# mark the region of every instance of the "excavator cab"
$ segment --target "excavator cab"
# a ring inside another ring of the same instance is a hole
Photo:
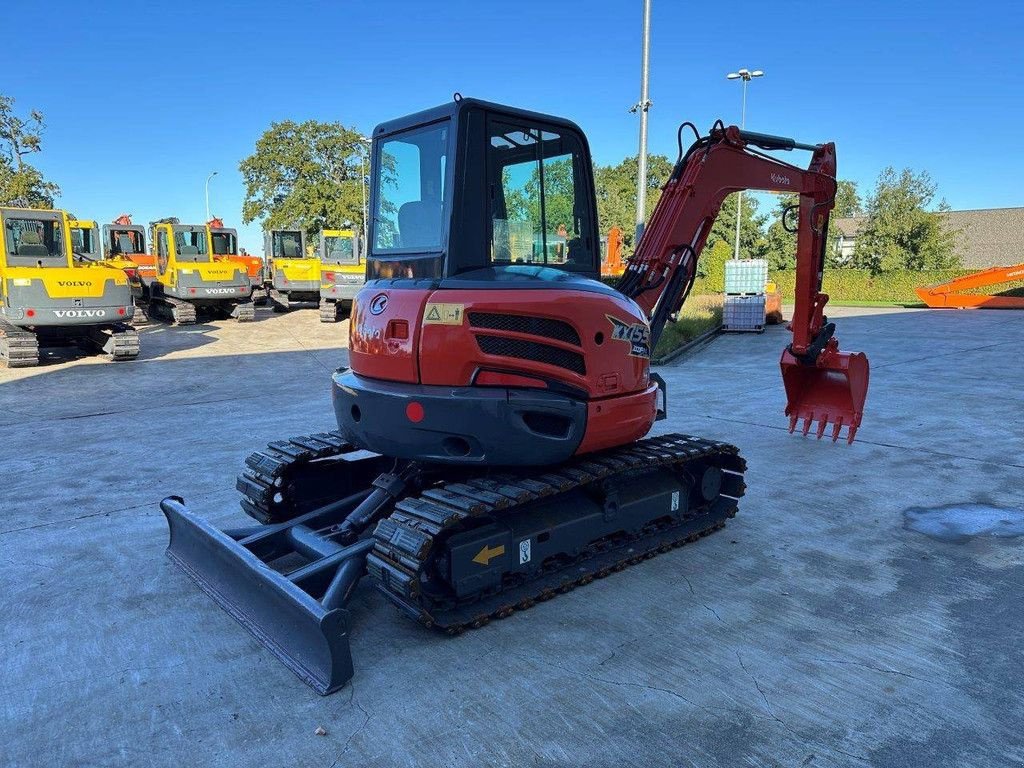
[[[274,311],[281,312],[291,309],[293,303],[319,302],[321,285],[320,260],[309,253],[305,233],[300,227],[289,229],[277,229],[264,232],[264,246],[270,285],[269,298]]]
[[[325,230],[320,233],[320,253],[321,273],[320,296],[320,322],[337,322],[343,312],[351,309],[352,301],[365,282],[365,267],[360,252],[361,244],[360,239],[353,229]]]
[[[375,131],[367,278],[463,278],[502,275],[504,280],[529,280],[526,270],[504,271],[506,267],[552,268],[584,277],[599,276],[599,245],[596,208],[589,147],[581,130],[569,120],[462,97],[447,104],[381,124]]]

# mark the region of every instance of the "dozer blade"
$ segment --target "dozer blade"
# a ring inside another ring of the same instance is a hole
[[[343,686],[354,675],[349,642],[349,612],[343,608],[327,609],[299,585],[303,571],[308,575],[314,566],[284,575],[268,565],[274,549],[289,533],[289,524],[262,526],[239,532],[220,531],[192,512],[179,497],[169,497],[159,504],[168,521],[170,539],[166,554],[225,610],[301,679],[321,695],[326,695]],[[339,563],[360,555],[348,548],[326,559]]]
[[[787,349],[783,351],[780,363],[787,400],[785,413],[789,418],[789,432],[793,432],[802,420],[802,433],[806,436],[817,421],[816,435],[820,440],[828,426],[832,425],[831,437],[834,443],[838,439],[843,427],[847,427],[847,442],[852,443],[861,422],[869,381],[869,364],[865,353],[851,353],[828,349],[819,357],[816,364],[807,364],[800,361]]]

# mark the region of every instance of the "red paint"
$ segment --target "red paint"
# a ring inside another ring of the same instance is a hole
[[[625,444],[638,440],[648,433],[656,418],[657,385],[651,384],[645,390],[628,395],[588,402],[587,425],[583,440],[576,451],[577,455]]]
[[[369,312],[372,299],[382,292],[378,287],[361,289],[353,303],[349,332],[350,367],[358,374],[372,378],[409,383],[419,383],[419,370],[417,352],[424,304],[432,292],[428,289],[401,289],[384,291],[388,297],[387,307],[378,316]],[[407,338],[389,337],[388,331],[391,321],[404,321],[408,329]]]
[[[420,403],[413,401],[406,406],[406,415],[409,420],[414,423],[418,423],[422,421],[425,415],[423,406]]]

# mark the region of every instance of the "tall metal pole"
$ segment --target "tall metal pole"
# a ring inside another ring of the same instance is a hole
[[[743,193],[741,189],[737,194],[736,230],[734,259],[738,260],[740,256],[740,229],[743,197]],[[744,78],[742,81],[742,99],[741,122],[741,130],[745,128],[745,124],[746,94],[748,79]]]
[[[361,155],[361,180],[362,202],[362,242],[361,247],[366,254],[369,250],[367,241],[368,237],[368,222],[367,189],[366,159],[372,145],[371,139],[364,137],[360,137],[360,141],[362,150]]]
[[[641,93],[639,102],[631,111],[640,111],[640,125],[639,138],[636,221],[634,248],[638,245],[644,230],[645,220],[647,173],[647,155],[648,111],[651,105],[649,97],[649,60],[651,0],[644,0],[643,9],[642,56],[641,77]]]
[[[218,172],[214,171],[207,177],[205,185],[206,216],[206,220],[209,221],[211,220],[211,216],[209,198],[209,185],[212,178],[218,174]]]
[[[742,92],[741,129],[745,128],[746,99],[747,85],[751,79],[763,76],[764,72],[760,70],[751,71],[744,68],[727,75],[727,79],[732,80],[740,79],[742,82]],[[737,194],[736,229],[734,259],[739,259],[740,251],[740,240],[743,196],[741,190]]]

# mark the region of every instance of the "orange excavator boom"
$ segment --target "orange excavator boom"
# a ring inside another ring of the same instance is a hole
[[[967,293],[960,292],[1016,281],[1024,281],[1024,263],[1008,267],[998,266],[960,277],[938,285],[917,287],[915,291],[920,299],[930,308],[979,308],[1024,309],[1024,296],[1015,296]]]

